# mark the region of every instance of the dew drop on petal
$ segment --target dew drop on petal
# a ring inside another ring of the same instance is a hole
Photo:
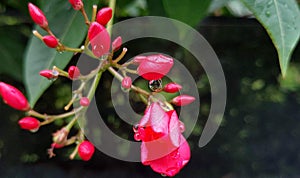
[[[161,173],[161,176],[166,177],[166,174]]]

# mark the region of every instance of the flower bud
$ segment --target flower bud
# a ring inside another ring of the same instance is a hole
[[[43,40],[46,45],[51,48],[56,48],[58,45],[58,40],[56,39],[57,38],[51,35],[46,35],[48,36],[44,36],[42,40]]]
[[[122,44],[122,40],[121,36],[118,36],[112,43],[112,50],[115,51],[119,50]]]
[[[131,88],[132,82],[132,81],[131,77],[127,77],[129,76],[125,77],[124,77],[121,84],[123,85],[121,86],[125,89],[127,89]]]
[[[174,83],[169,83],[165,85],[163,89],[165,92],[171,93],[175,93],[182,89],[182,86],[178,84]]]
[[[93,144],[88,141],[84,141],[81,143],[80,144],[78,148],[78,153],[82,160],[86,161],[90,160],[95,150],[94,146],[93,145]]]
[[[102,25],[105,26],[109,21],[112,17],[112,9],[109,7],[105,7],[101,9],[100,9],[97,14],[96,19],[97,22]]]
[[[78,78],[80,75],[80,71],[78,67],[74,66],[70,66],[68,70],[69,78],[73,80],[74,79]]]
[[[164,55],[160,54],[154,54],[156,55],[152,55],[146,56],[146,58],[145,59],[141,61],[137,70],[138,74],[147,80],[156,80],[160,79],[166,75],[169,72],[173,65],[173,59]]]
[[[83,106],[89,106],[90,102],[88,98],[86,97],[82,97],[80,100],[80,105]]]
[[[54,143],[56,143],[60,145],[64,145],[67,140],[68,134],[69,134],[69,130],[67,128],[63,127],[63,128],[59,130],[54,133],[53,134],[53,138],[52,138]]]
[[[16,88],[10,85],[3,82],[0,82],[0,95],[2,96],[4,103],[5,103],[11,107],[18,110],[24,111],[28,111],[30,108],[30,106],[25,96]]]
[[[183,106],[187,105],[191,103],[195,100],[195,97],[187,95],[180,95],[172,99],[171,103],[178,106]]]
[[[22,119],[18,121],[18,123],[22,129],[29,130],[33,131],[38,129],[40,125],[39,119],[38,121],[36,118],[32,117],[25,117],[23,118]]]
[[[39,74],[44,77],[45,77],[50,80],[50,79],[54,79],[58,77],[59,73],[57,71],[49,70],[41,70]]]
[[[83,3],[82,0],[69,0],[70,3],[75,10],[79,10],[83,7]]]
[[[92,47],[92,51],[95,56],[98,57],[103,56],[101,55],[107,54],[110,48],[110,37],[105,27],[100,24],[97,22],[92,22],[89,28],[88,33],[88,38],[90,41]]]
[[[44,14],[38,7],[31,3],[28,3],[28,5],[29,13],[33,21],[42,28],[44,28],[48,27],[48,22]]]

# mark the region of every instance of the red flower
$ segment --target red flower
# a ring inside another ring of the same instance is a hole
[[[109,7],[105,7],[101,9],[100,9],[97,14],[96,19],[97,22],[102,25],[105,26],[109,21],[112,17],[112,9]]]
[[[3,82],[0,82],[0,94],[2,97],[5,103],[12,107],[12,108],[23,111],[28,111],[30,108],[30,106],[25,96],[16,88],[10,85]]]
[[[52,48],[56,48],[58,45],[58,40],[56,39],[57,38],[51,35],[46,35],[48,36],[44,36],[43,39],[44,43],[49,47]]]
[[[31,3],[28,3],[28,5],[29,13],[33,21],[38,25],[43,28],[46,28],[48,26],[48,22],[44,14],[38,7]]]
[[[195,100],[195,97],[187,95],[180,95],[172,99],[171,103],[178,106],[183,106],[187,105],[191,103]]]
[[[82,160],[86,161],[90,160],[95,150],[94,146],[93,145],[93,144],[88,141],[84,141],[81,143],[80,144],[78,148],[78,153]]]
[[[171,93],[175,93],[182,89],[182,86],[178,84],[174,83],[169,83],[165,85],[163,89],[165,92]]]
[[[92,51],[93,53],[96,57],[100,57],[103,55],[108,53],[110,48],[110,37],[105,27],[100,24],[96,22],[92,22],[90,26],[88,32],[88,38],[90,41],[92,47]]]
[[[80,10],[83,6],[83,2],[80,0],[69,0],[70,3],[75,10]]]
[[[139,124],[135,134],[135,138],[137,141],[142,140],[141,151],[141,160],[144,165],[149,165],[156,172],[169,176],[173,176],[179,172],[188,162],[190,158],[190,149],[184,137],[182,136],[180,126],[181,124],[175,111],[173,110],[166,112],[162,109],[158,102],[153,103],[146,109],[144,117],[141,120]]]
[[[77,79],[80,75],[80,71],[78,67],[74,66],[70,66],[68,70],[69,78],[73,80],[73,79]]]
[[[161,54],[157,54],[155,55],[145,56],[147,57],[143,59],[145,60],[141,60],[139,66],[137,70],[138,74],[147,80],[156,80],[160,79],[164,76],[169,72],[173,65],[173,59],[169,57],[165,56]]]
[[[44,70],[43,70],[39,72],[40,75],[47,78],[48,79],[53,79],[58,77],[59,73],[57,71],[51,70],[46,70],[48,69]]]
[[[25,117],[21,119],[21,121],[20,119],[18,123],[22,129],[29,130],[37,130],[39,128],[40,124],[39,120],[35,119],[37,118],[31,117]]]

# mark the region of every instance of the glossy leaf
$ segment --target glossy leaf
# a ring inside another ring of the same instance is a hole
[[[300,33],[300,14],[298,5],[295,0],[242,0],[249,9],[253,12],[255,16],[265,28],[270,36],[277,50],[281,71],[283,76],[285,76],[287,70],[291,55],[299,39]]]
[[[11,25],[13,26],[6,25],[1,27],[0,30],[0,51],[1,57],[0,74],[5,74],[10,76],[19,81],[22,81],[22,55],[25,49],[25,45],[21,42],[20,43],[20,39],[25,39],[25,37],[22,33],[21,31],[27,28],[25,27],[21,24],[22,25]]]
[[[64,69],[71,59],[74,53],[69,52],[59,53],[54,49],[49,48],[40,40],[33,36],[30,40],[25,57],[25,83],[29,97],[30,104],[33,106],[46,89],[50,86],[51,82],[43,77],[39,76],[39,71],[46,69],[51,69],[54,65],[60,68]],[[75,11],[71,6],[68,1],[64,0],[52,0],[50,1],[43,1],[41,9],[43,10],[49,22],[49,25],[54,34],[57,36],[64,45],[72,47],[79,47],[85,37],[87,31],[87,27],[84,22],[83,18],[79,11]],[[85,8],[90,18],[90,16],[93,4],[97,4],[98,0],[84,0]],[[39,27],[35,26],[34,28],[41,32],[43,31]]]
[[[167,13],[170,18],[173,18],[188,24],[189,25],[194,27],[207,15],[208,9],[210,5],[211,0],[190,0],[186,1],[178,0],[163,0],[163,4],[165,9]]]

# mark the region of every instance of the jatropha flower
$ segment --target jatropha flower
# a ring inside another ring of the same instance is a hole
[[[99,57],[103,55],[108,54],[110,47],[110,43],[111,43],[109,34],[108,33],[105,27],[97,22],[92,22],[89,28],[88,33],[88,38],[90,41],[92,49],[93,54],[97,57]]]
[[[84,141],[80,143],[78,147],[78,153],[81,159],[85,161],[87,161],[91,159],[93,155],[95,150],[94,146],[91,142],[87,141]]]
[[[172,110],[166,112],[160,105],[158,102],[154,102],[146,109],[145,114],[140,121],[139,125],[134,129],[135,133],[134,138],[138,141],[142,141],[141,148],[141,160],[144,165],[149,165],[154,171],[167,176],[173,176],[177,174],[188,162],[190,158],[190,150],[189,146],[187,142],[181,133],[183,130],[179,127],[181,127],[182,123],[178,118],[176,111]]]
[[[135,57],[139,59],[140,60],[134,60],[139,62],[139,65],[137,71],[140,76],[147,80],[156,80],[160,79],[166,75],[169,72],[173,65],[173,58],[160,54],[154,54],[156,55],[151,55],[143,57],[139,56]]]
[[[18,90],[18,89],[10,85],[3,82],[0,82],[0,95],[1,95],[4,102],[5,103],[15,109],[23,111],[27,111],[30,110],[30,106],[26,98],[22,93],[22,92]]]

